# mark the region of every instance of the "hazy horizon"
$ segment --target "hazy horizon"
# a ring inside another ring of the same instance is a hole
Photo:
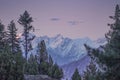
[[[58,34],[60,34],[64,36],[64,37],[68,37],[73,39],[75,38],[79,38],[88,37],[94,40],[105,36],[103,35],[108,32],[109,28],[109,26],[107,26],[107,24],[113,22],[108,17],[114,15],[115,6],[116,4],[120,4],[120,0],[83,0],[85,1],[81,0],[45,0],[10,0],[12,1],[4,0],[0,0],[0,10],[1,8],[0,15],[0,19],[5,26],[7,26],[10,22],[11,20],[15,20],[17,28],[19,28],[19,32],[21,32],[23,27],[22,28],[19,24],[18,26],[17,20],[19,19],[20,14],[24,14],[22,13],[26,10],[30,13],[33,18],[34,22],[32,23],[36,30],[35,33],[38,36],[42,36],[46,35],[50,37],[52,37]]]

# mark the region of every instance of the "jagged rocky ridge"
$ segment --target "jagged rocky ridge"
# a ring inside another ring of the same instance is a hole
[[[37,37],[33,34],[29,34],[29,38],[33,38],[33,41],[31,42],[32,48],[33,49],[29,51],[28,56],[29,58],[30,54],[37,55],[37,47],[38,43],[39,43],[43,40],[45,41],[48,54],[51,55],[54,61],[55,62],[59,65],[62,66],[60,65],[64,65],[70,63],[74,61],[76,61],[82,58],[87,54],[86,50],[84,46],[84,44],[86,44],[94,48],[96,48],[100,46],[100,45],[104,45],[105,43],[105,39],[103,38],[99,39],[95,41],[93,41],[90,39],[86,37],[87,38],[81,38],[75,39],[65,38],[61,35],[60,34],[54,37],[43,36],[41,37]],[[23,44],[25,43],[21,43],[22,53],[23,51],[23,57],[24,55],[24,49],[22,45]],[[21,41],[24,40],[24,37],[21,37]]]
[[[62,67],[64,74],[64,78],[61,80],[66,80],[67,77],[69,79],[67,80],[71,80],[70,79],[76,67],[79,71],[82,76],[83,71],[87,68],[86,67],[89,63],[90,59],[87,54],[87,52],[84,46],[84,44],[86,44],[94,48],[98,48],[101,44],[102,45],[106,44],[106,40],[103,38],[101,38],[97,40],[93,41],[90,39],[86,37],[87,38],[81,38],[75,39],[65,38],[61,35],[60,34],[54,37],[43,36],[41,37],[37,37],[33,34],[29,34],[29,38],[34,40],[31,42],[32,48],[33,49],[29,51],[28,56],[29,58],[30,54],[37,55],[37,47],[38,43],[39,43],[43,40],[45,41],[47,50],[47,53],[52,56],[52,57],[54,61],[55,62],[60,66]],[[21,46],[23,54],[24,57],[24,49],[22,45],[23,44],[25,44],[21,42]],[[24,39],[23,35],[20,40],[24,40]]]

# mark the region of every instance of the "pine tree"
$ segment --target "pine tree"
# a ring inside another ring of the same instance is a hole
[[[51,67],[48,72],[48,75],[53,78],[60,80],[63,76],[63,72],[61,68],[56,64],[55,64],[52,66]]]
[[[12,53],[22,52],[21,51],[19,45],[19,41],[18,40],[20,39],[17,39],[17,31],[14,21],[12,20],[8,26],[8,41],[11,48]]]
[[[29,59],[28,60],[27,65],[25,69],[25,74],[32,75],[36,75],[40,72],[38,72],[38,67],[37,60],[36,56],[34,56],[31,54]]]
[[[37,54],[38,69],[40,75],[41,74],[47,75],[53,78],[60,79],[63,77],[63,72],[61,68],[56,64],[54,64],[54,63],[51,56],[49,54],[49,58],[48,59],[48,54],[46,48],[46,46],[44,40],[42,40],[38,45],[37,52],[38,56]]]
[[[53,62],[53,61],[52,57],[49,55],[49,63],[51,67],[54,63]]]
[[[31,40],[32,39],[28,39],[30,30],[34,29],[33,28],[33,25],[32,27],[31,22],[33,22],[32,16],[31,18],[30,15],[26,10],[23,14],[24,15],[20,15],[20,17],[18,21],[18,23],[22,25],[24,29],[23,34],[25,38],[25,45],[24,43],[25,51],[25,56],[27,60],[27,56],[28,52],[30,50],[29,46],[30,48],[30,44],[29,44]]]
[[[4,29],[4,26],[0,20],[0,52],[2,52],[5,47],[6,42],[7,44],[6,37],[6,33]]]
[[[4,30],[4,26],[1,22],[0,20],[0,32],[3,32]]]
[[[37,48],[37,61],[39,65],[40,63],[40,50],[41,46],[40,48],[40,43],[38,43]]]
[[[10,72],[10,66],[11,62],[10,57],[13,55],[8,54],[8,49],[7,47],[5,52],[4,48],[0,54],[0,79],[3,80],[8,80],[9,74],[8,72]]]
[[[47,62],[41,62],[39,65],[38,70],[39,68],[39,74],[48,75],[49,63]]]
[[[54,77],[52,78],[55,78],[59,80],[61,80],[62,76],[63,78],[63,73],[62,68],[61,68],[56,64],[52,67],[55,68]]]
[[[105,48],[104,59],[100,61],[105,64],[106,64],[107,68],[107,72],[106,75],[107,73],[106,77],[109,79],[116,80],[120,79],[120,9],[118,4],[116,7],[115,14],[115,16],[109,17],[115,20],[115,23],[111,24],[109,24],[109,25],[111,29],[105,36],[106,36],[108,43]]]
[[[98,71],[96,66],[97,65],[95,65],[93,60],[92,59],[89,65],[88,65],[85,72],[84,73],[83,80],[103,80],[101,79],[101,75],[99,71],[99,69]]]
[[[10,78],[7,80],[24,80],[24,76],[23,73],[24,75],[23,70],[24,59],[20,51],[20,54],[18,51],[17,54],[13,54],[11,53],[13,56],[13,61],[11,63],[11,68],[9,74],[10,72]]]
[[[46,50],[46,46],[44,40],[42,41],[38,44],[38,59],[39,63],[37,64],[39,64],[38,68],[39,72],[39,74],[43,74],[47,75],[49,67],[48,59],[48,55]]]
[[[20,55],[19,53],[15,54],[11,53],[11,51],[9,45],[6,45],[4,50],[3,50],[1,54],[0,52],[0,79],[3,80],[23,80],[23,58],[20,52]]]
[[[45,41],[43,39],[40,44],[40,62],[48,62],[48,54],[46,48]]]
[[[54,67],[53,61],[51,56],[49,54],[49,64],[48,75],[52,77],[53,75],[53,65]]]
[[[24,63],[22,55],[20,51],[18,51],[20,52],[16,51],[17,54],[13,54],[11,49],[11,45],[8,45],[13,42],[8,42],[8,39],[11,39],[7,37],[10,37],[10,35],[8,36],[6,31],[4,30],[4,26],[0,21],[0,79],[3,80],[23,80],[23,61]],[[12,21],[10,25],[9,26],[9,30],[12,25],[13,28],[14,24]]]
[[[48,58],[48,54],[46,48],[46,46],[44,40],[42,40],[38,45],[38,51],[37,49],[38,57],[38,69],[40,74],[46,74],[47,76],[48,72],[49,66]]]
[[[81,80],[81,77],[79,73],[77,68],[76,67],[75,71],[72,76],[72,80]]]
[[[115,16],[111,16],[109,17],[115,21],[113,24],[107,24],[109,25],[111,29],[109,31],[105,36],[107,40],[108,43],[104,46],[102,51],[98,49],[91,49],[91,54],[92,52],[91,57],[92,55],[95,59],[93,60],[97,60],[96,61],[99,65],[103,71],[102,70],[103,76],[101,77],[105,78],[102,80],[119,80],[120,78],[120,10],[119,5],[116,5],[115,14]]]

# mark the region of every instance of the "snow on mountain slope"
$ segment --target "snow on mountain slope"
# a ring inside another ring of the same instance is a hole
[[[104,40],[103,42],[101,41],[102,42],[98,41],[93,41],[86,37],[87,38],[80,38],[76,39],[64,38],[62,35],[58,34],[57,36],[53,37],[41,36],[43,37],[36,37],[32,34],[28,35],[31,36],[29,37],[34,36],[34,38],[32,42],[31,41],[32,47],[33,48],[30,52],[29,50],[28,58],[30,54],[36,55],[37,48],[38,42],[39,44],[41,40],[44,40],[45,41],[47,50],[49,55],[51,55],[54,61],[55,62],[60,65],[62,65],[70,63],[74,61],[76,61],[85,56],[86,56],[87,53],[85,48],[84,45],[85,44],[87,44],[91,46],[92,47],[98,47],[99,45],[104,43]],[[24,54],[24,50],[22,46],[22,50]],[[22,39],[24,39],[23,37]]]
[[[32,49],[28,54],[28,58],[30,55],[30,54],[37,55],[37,47],[38,43],[39,43],[43,40],[45,41],[48,54],[51,55],[55,63],[56,63],[62,67],[64,73],[64,77],[63,80],[67,80],[65,79],[68,78],[68,80],[70,80],[71,77],[75,69],[78,68],[79,71],[82,76],[83,71],[87,68],[86,67],[89,63],[90,59],[87,54],[87,52],[84,46],[84,44],[86,44],[90,46],[90,47],[97,48],[101,45],[105,45],[107,41],[106,42],[105,38],[101,38],[97,40],[93,41],[90,39],[86,37],[87,38],[80,38],[76,39],[64,38],[62,35],[58,34],[57,36],[53,37],[44,36],[40,37],[37,37],[33,34],[29,34],[28,37],[30,39],[34,39],[31,41]],[[25,51],[23,46],[24,42],[24,37],[22,36],[20,40],[21,40],[21,41],[20,45],[23,53],[23,56],[25,56]]]
[[[74,61],[68,64],[66,64],[62,66],[61,66],[63,70],[64,74],[64,76],[62,80],[67,80],[65,79],[71,80],[71,78],[73,74],[75,69],[77,68],[81,76],[82,76],[84,71],[85,71],[87,66],[88,66],[90,61],[90,57],[86,54],[85,56],[76,61]],[[88,45],[94,48],[100,48],[100,45],[105,45],[107,42],[105,38],[101,38],[99,39],[95,41],[94,40],[94,44],[93,42],[94,46],[92,45],[93,46],[90,45]]]

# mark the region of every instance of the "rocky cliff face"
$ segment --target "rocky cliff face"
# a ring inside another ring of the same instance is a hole
[[[46,75],[24,75],[24,79],[27,80],[58,80],[56,79],[51,78]]]

